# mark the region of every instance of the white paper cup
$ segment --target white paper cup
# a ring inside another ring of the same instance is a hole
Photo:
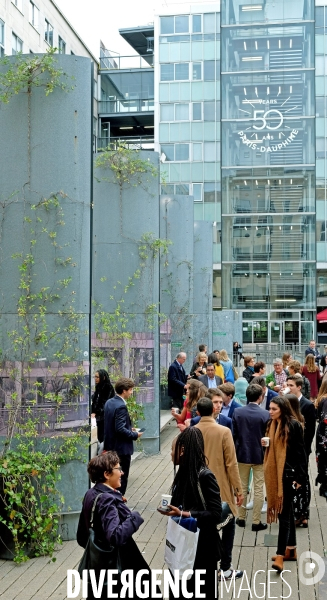
[[[270,442],[270,438],[268,437],[263,437],[262,440],[264,446],[267,447],[269,446]]]
[[[162,494],[161,499],[161,509],[167,511],[169,511],[168,505],[170,505],[172,496],[167,494]]]

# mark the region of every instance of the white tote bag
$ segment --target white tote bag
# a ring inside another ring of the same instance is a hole
[[[198,543],[199,529],[194,533],[184,528],[171,518],[169,518],[167,527],[165,551],[165,562],[171,571],[179,570],[179,577],[181,580],[183,573],[187,570],[193,570]],[[188,579],[192,576],[190,575]]]

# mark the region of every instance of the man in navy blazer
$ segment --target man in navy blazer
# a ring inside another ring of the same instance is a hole
[[[234,410],[242,406],[233,399],[235,392],[235,388],[233,384],[229,382],[227,382],[222,384],[217,388],[221,391],[223,400],[223,405],[221,410],[221,414],[227,417],[232,418]]]
[[[132,379],[122,378],[116,382],[115,387],[116,395],[106,402],[104,409],[104,451],[116,451],[119,457],[122,470],[121,485],[120,492],[124,495],[126,490],[131,460],[131,456],[134,451],[133,441],[137,440],[143,433],[134,430],[131,425],[131,422],[127,407],[127,399],[133,394],[134,382]]]
[[[256,377],[252,379],[251,383],[260,385],[260,386],[264,392],[264,398],[261,404],[260,405],[261,408],[266,410],[269,411],[269,408],[271,400],[278,395],[278,393],[269,388],[266,384],[265,378],[262,376],[256,376]]]
[[[183,365],[186,359],[186,353],[180,352],[176,357],[174,361],[170,366],[168,372],[168,394],[172,399],[172,406],[182,410],[183,406],[183,396],[185,393],[185,385],[187,381],[187,376],[185,371]]]
[[[220,390],[216,388],[212,388],[207,391],[206,396],[207,397],[212,400],[213,406],[214,411],[213,416],[218,424],[229,428],[233,434],[232,423],[232,419],[221,414],[221,410],[223,403],[222,395]],[[190,419],[190,425],[193,426],[197,424],[202,417],[198,416]]]
[[[257,384],[250,383],[246,391],[248,405],[238,408],[234,411],[232,419],[233,423],[233,434],[240,476],[242,482],[243,494],[246,499],[248,488],[249,478],[251,467],[253,472],[254,490],[253,516],[252,531],[258,531],[267,529],[267,524],[261,523],[261,510],[263,506],[264,496],[264,476],[263,463],[264,455],[261,440],[265,435],[267,422],[269,419],[269,412],[260,408],[264,395],[262,387]],[[239,513],[239,517],[236,522],[241,527],[245,527],[246,509],[240,506]]]

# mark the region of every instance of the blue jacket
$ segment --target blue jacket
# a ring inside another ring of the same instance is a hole
[[[270,404],[270,403],[273,398],[278,395],[278,393],[268,388],[267,398],[266,401],[266,406],[265,408],[268,412]]]
[[[265,435],[267,422],[269,419],[269,412],[260,408],[256,403],[249,403],[248,405],[235,409],[232,420],[233,424],[233,435],[236,451],[237,460],[239,463],[252,464],[263,464],[264,455],[261,440]]]
[[[133,440],[138,439],[138,433],[131,430],[131,422],[127,408],[127,407],[123,399],[117,395],[106,401],[104,411],[104,450],[111,450],[115,451],[120,455],[132,455],[134,451],[133,444]]]
[[[223,415],[219,414],[217,418],[216,417],[216,422],[220,425],[227,427],[231,430],[232,434],[233,433],[232,424],[232,419]],[[199,416],[195,416],[197,417],[192,418],[190,424],[192,426],[196,425],[200,420],[202,418]]]
[[[241,405],[233,399],[229,409],[228,418],[232,418],[233,414],[235,409],[240,407]],[[220,415],[223,416],[228,416],[226,415]]]
[[[175,360],[170,366],[168,372],[168,396],[175,398],[181,398],[185,392],[184,387],[187,380],[187,376],[184,369],[182,365],[181,365]]]

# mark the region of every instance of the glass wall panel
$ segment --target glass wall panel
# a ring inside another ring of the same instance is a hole
[[[305,0],[298,2],[291,1],[259,2],[255,0],[224,0],[221,5],[221,25],[236,24],[244,24],[248,23],[255,24],[266,23],[271,21],[290,22],[295,21],[310,20],[314,20],[314,9],[315,5],[314,0]]]

